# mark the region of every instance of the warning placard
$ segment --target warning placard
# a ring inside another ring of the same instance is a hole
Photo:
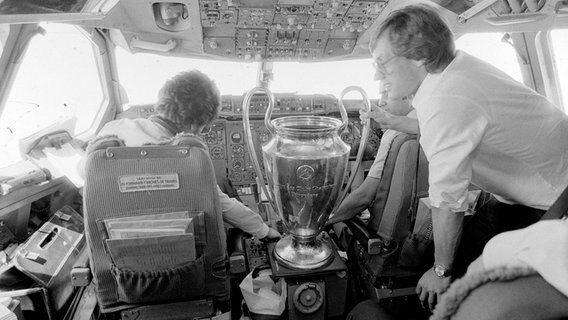
[[[119,191],[123,193],[128,192],[133,192],[157,190],[168,190],[179,189],[179,179],[178,174],[173,173],[173,174],[145,175],[118,176]]]

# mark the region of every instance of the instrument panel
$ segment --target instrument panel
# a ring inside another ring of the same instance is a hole
[[[338,100],[332,95],[308,95],[286,94],[275,94],[272,116],[301,115],[325,115],[331,113],[339,112]],[[222,104],[219,117],[231,119],[242,118],[242,107],[244,96],[239,96],[226,95],[222,97]],[[249,113],[251,119],[256,118],[264,119],[269,103],[269,98],[263,94],[257,94],[252,96],[249,107]],[[361,100],[345,100],[344,104],[348,112],[356,112],[361,104]]]
[[[234,185],[252,184],[256,183],[256,174],[253,163],[246,142],[242,121],[232,121],[227,123],[228,147],[229,154],[227,167],[228,171],[228,177]],[[259,160],[259,164],[263,167],[262,160],[262,151],[260,147],[270,139],[270,134],[264,125],[263,121],[257,120],[250,121],[252,138],[256,153]]]
[[[312,1],[256,0],[238,1],[234,0],[199,0],[201,26],[203,30],[203,51],[207,54],[244,60],[305,60],[337,57],[351,54],[359,36],[373,24],[386,5],[386,1],[380,0],[355,1],[349,0]]]
[[[242,114],[242,102],[245,96],[223,95],[218,119],[212,123],[208,132],[201,134],[208,147],[216,174],[228,177],[235,186],[246,186],[256,184],[256,172],[246,142]],[[340,118],[338,100],[330,95],[311,95],[275,94],[272,118],[297,115],[316,115]],[[271,139],[271,134],[264,124],[264,119],[269,102],[267,95],[258,94],[251,97],[249,111],[251,131],[251,135],[259,163],[262,169],[262,146]],[[349,115],[349,123],[346,129],[340,133],[342,140],[352,147],[351,156],[355,156],[359,146],[362,129],[358,116],[358,110],[362,100],[344,100],[343,102]],[[117,118],[146,118],[156,113],[152,105],[140,105],[131,107],[117,116]],[[380,130],[371,130],[365,149],[364,160],[373,159],[379,146],[381,134]]]

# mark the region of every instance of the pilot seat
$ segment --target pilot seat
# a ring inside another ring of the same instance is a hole
[[[188,319],[213,318],[217,315],[229,311],[230,291],[227,263],[226,236],[219,201],[213,166],[206,146],[194,136],[180,136],[167,145],[151,145],[139,147],[126,147],[118,140],[103,140],[89,147],[84,192],[84,211],[86,235],[91,270],[100,314],[112,319]]]
[[[401,133],[394,139],[385,162],[382,176],[373,202],[369,207],[370,216],[367,221],[358,216],[346,221],[351,235],[347,251],[351,268],[356,276],[360,290],[358,300],[370,299],[381,304],[387,304],[387,310],[394,308],[393,313],[398,313],[396,308],[408,309],[410,299],[417,301],[415,287],[421,275],[431,266],[433,255],[432,246],[426,246],[425,250],[413,250],[413,230],[432,224],[430,219],[416,216],[419,198],[427,197],[428,185],[428,166],[426,158],[419,146],[418,137],[411,134]],[[420,239],[427,243],[429,239]]]

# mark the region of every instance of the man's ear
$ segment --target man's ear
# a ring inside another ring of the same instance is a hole
[[[418,70],[421,75],[425,76],[431,72],[427,69],[426,62],[425,60],[411,60],[412,62]]]
[[[423,66],[425,67],[426,62],[424,61],[426,60],[411,60],[412,63],[417,67],[423,67]]]

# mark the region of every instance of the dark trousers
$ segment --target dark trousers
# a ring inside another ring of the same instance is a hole
[[[479,256],[480,256],[486,243],[494,236],[502,232],[520,229],[539,221],[545,211],[521,205],[511,205],[500,202],[491,196],[481,205],[473,216],[467,216],[464,221],[464,227],[454,266],[454,276],[458,278],[462,276],[467,270],[468,265]]]

